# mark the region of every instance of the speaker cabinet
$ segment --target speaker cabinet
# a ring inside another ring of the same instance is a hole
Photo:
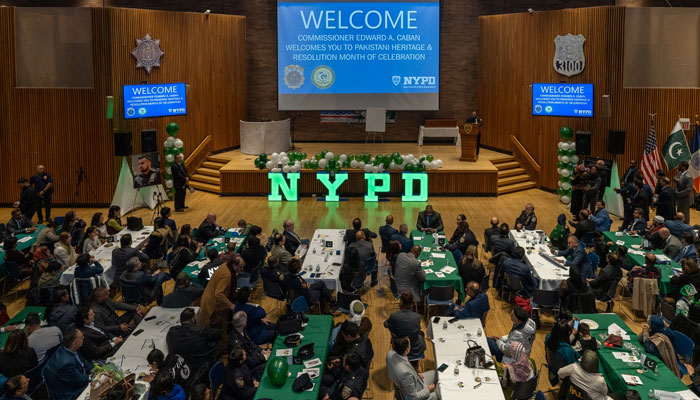
[[[621,130],[610,130],[608,138],[608,152],[611,154],[623,154],[625,149],[625,142],[626,132]]]
[[[576,149],[576,153],[580,155],[591,155],[591,133],[586,131],[577,131],[575,137]]]
[[[132,132],[115,132],[114,136],[115,150],[115,156],[127,156],[131,155],[132,151]]]
[[[157,144],[156,140],[157,136],[156,134],[156,130],[142,130],[141,133],[141,149],[142,153],[157,152]]]

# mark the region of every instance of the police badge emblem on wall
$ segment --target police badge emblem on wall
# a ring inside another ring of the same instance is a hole
[[[149,75],[152,68],[156,67],[160,67],[160,58],[165,54],[160,47],[160,39],[152,39],[148,33],[142,39],[136,39],[136,47],[131,51],[131,55],[137,60],[136,68],[144,68]]]
[[[553,61],[553,67],[558,73],[569,77],[581,73],[585,67],[585,59],[583,49],[585,40],[584,36],[580,34],[575,36],[570,33],[565,36],[558,35],[554,40],[556,49]]]

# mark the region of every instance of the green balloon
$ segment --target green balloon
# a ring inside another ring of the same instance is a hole
[[[561,169],[562,168],[567,168],[568,163],[558,162],[557,166]]]
[[[363,156],[363,161],[366,163],[370,162],[371,159],[371,155],[369,153],[365,153]]]
[[[403,164],[403,159],[399,156],[397,157],[395,157],[394,160],[395,164],[399,165]]]
[[[166,193],[170,198],[174,197],[175,191],[175,189],[173,188],[171,188],[167,190]]]
[[[174,161],[166,161],[165,163],[166,167],[172,167],[174,165]]]
[[[558,188],[557,193],[557,194],[561,196],[564,195],[565,191],[563,188]]]
[[[279,357],[275,357],[268,363],[267,370],[267,374],[270,379],[270,382],[276,387],[280,387],[284,385],[286,381],[288,376],[289,366],[287,362],[284,358]]]
[[[561,156],[567,155],[567,150],[559,149],[558,151],[558,155]]]
[[[560,128],[559,133],[559,134],[562,139],[569,140],[573,137],[573,132],[570,127],[564,126]]]
[[[419,162],[421,163],[426,159],[423,155],[423,157],[420,157]]]
[[[572,149],[568,150],[567,151],[567,155],[570,157],[576,155],[576,151]]]
[[[259,158],[260,160],[267,161],[267,154],[265,153],[261,153],[259,156]]]
[[[318,167],[318,160],[315,159],[311,161],[311,168],[313,169],[317,169]]]
[[[354,155],[353,154],[349,154],[348,156],[347,154],[347,161],[351,161],[355,159]]]
[[[338,161],[340,156],[339,154],[334,154],[333,160]]]
[[[386,157],[385,159],[384,157],[383,164],[385,169],[389,169],[390,166],[392,162],[392,159],[390,157]]]
[[[333,169],[334,172],[337,173],[341,171],[341,167],[340,165],[336,165]]]
[[[180,129],[178,124],[173,122],[170,122],[166,127],[166,132],[171,136],[176,136],[179,130]]]
[[[560,182],[569,182],[571,181],[571,177],[570,176],[568,177],[560,176],[559,179]]]
[[[409,164],[406,165],[405,170],[409,171],[410,172],[415,172],[415,167],[414,165],[409,163]]]
[[[432,162],[434,159],[435,158],[431,155],[429,155],[425,158],[430,162]]]
[[[337,164],[336,160],[332,159],[330,160],[328,160],[327,165],[331,169],[333,169]]]
[[[393,152],[392,154],[392,158],[400,157],[400,154],[397,152]]]
[[[169,179],[167,180],[173,179],[173,176],[170,174],[166,173],[165,175],[165,179]]]

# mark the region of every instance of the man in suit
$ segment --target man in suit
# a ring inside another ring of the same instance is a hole
[[[194,309],[187,308],[180,313],[180,325],[171,327],[167,334],[166,339],[169,354],[177,354],[184,358],[187,364],[191,367],[194,372],[198,371],[203,364],[216,358],[213,354],[218,347],[222,337],[221,330],[198,324],[197,323]]]
[[[373,259],[375,264],[374,270],[372,273],[371,284],[372,288],[378,284],[378,269],[376,263],[376,253],[373,244],[369,241],[366,240],[365,233],[363,230],[357,230],[355,234],[356,237],[355,241],[348,247],[353,247],[357,249],[359,259],[365,264],[369,259]]]
[[[42,205],[45,209],[46,221],[51,221],[51,216],[50,218],[52,202],[51,197],[54,189],[53,180],[50,174],[45,171],[45,167],[42,165],[37,165],[37,173],[30,178],[30,184],[34,186],[34,189],[37,194],[37,205],[38,223],[42,224],[44,220],[42,212]]]
[[[574,223],[570,221],[569,223],[575,228],[574,235],[580,240],[584,240],[588,237],[593,234],[596,229],[595,223],[590,217],[590,211],[584,208],[580,210],[578,222]]]
[[[111,260],[112,267],[108,270],[107,274],[111,274],[107,278],[113,282],[116,282],[126,270],[126,262],[133,257],[138,257],[142,263],[146,263],[149,261],[149,257],[144,253],[140,251],[140,248],[131,248],[132,238],[131,234],[125,234],[120,237],[120,247],[112,249],[112,262]]]
[[[197,233],[198,241],[205,244],[211,239],[224,234],[226,232],[220,226],[216,224],[217,216],[215,213],[208,213],[206,218],[202,222],[199,227]]]
[[[376,238],[377,234],[371,231],[367,228],[361,228],[361,221],[359,218],[355,218],[352,222],[353,229],[347,229],[343,240],[349,245],[353,243],[356,239],[356,233],[360,231],[364,232],[365,238],[367,241],[371,242],[371,239]]]
[[[697,258],[696,249],[694,243],[694,235],[689,232],[684,232],[682,236],[682,246],[679,252],[674,259],[675,262],[680,264],[681,260],[685,258],[689,258],[697,262]]]
[[[414,299],[420,299],[422,284],[426,278],[426,272],[422,269],[418,258],[421,252],[420,246],[414,245],[409,253],[402,253],[398,255],[394,268],[396,285],[399,292],[408,291],[411,293]]]
[[[29,184],[29,180],[23,176],[17,181],[21,188],[21,193],[20,198],[16,205],[21,211],[24,216],[31,220],[36,212],[37,202],[38,197],[33,187]]]
[[[322,281],[316,280],[310,284],[303,278],[299,275],[302,265],[301,260],[294,258],[289,262],[289,272],[284,277],[283,286],[287,292],[288,299],[293,302],[296,297],[304,296],[309,306],[312,306],[318,303],[323,313],[330,313],[330,307],[331,297],[330,293]]]
[[[675,236],[671,234],[668,228],[661,228],[658,232],[659,236],[663,241],[662,252],[668,257],[674,260],[679,253],[681,249],[682,245],[681,241]]]
[[[650,198],[648,192],[644,188],[644,184],[642,179],[637,179],[634,183],[634,189],[635,191],[629,203],[633,211],[638,208],[642,209],[644,219],[647,220],[649,219],[649,212]]]
[[[91,361],[104,360],[113,355],[117,350],[120,344],[124,341],[123,337],[113,335],[96,326],[94,322],[95,314],[92,308],[88,305],[82,305],[79,310],[76,316],[76,326],[84,334],[84,342],[79,352],[86,360]]]
[[[410,291],[405,291],[400,294],[400,310],[393,313],[390,316],[384,323],[384,327],[388,329],[393,337],[406,337],[410,340],[411,346],[411,350],[409,356],[412,358],[421,356],[426,349],[426,345],[424,333],[421,328],[421,315],[413,311],[414,299]]]
[[[504,275],[507,273],[516,277],[519,279],[522,285],[522,295],[526,298],[530,298],[539,284],[537,278],[533,275],[532,270],[524,261],[525,249],[519,246],[513,250],[513,258],[504,258],[503,261],[502,270]]]
[[[685,222],[685,214],[679,211],[676,214],[674,219],[665,220],[665,226],[669,229],[670,233],[680,239],[683,233],[688,232],[692,232],[692,227]]]
[[[461,319],[476,318],[481,318],[490,308],[488,297],[488,295],[480,290],[479,282],[470,282],[466,284],[467,293],[469,300],[462,306],[464,307],[455,305],[452,310],[448,309],[447,315],[452,315],[457,318]],[[448,308],[452,308],[452,305]]]
[[[176,281],[176,289],[171,293],[163,298],[161,305],[164,308],[181,308],[190,306],[194,301],[201,297],[204,291],[203,287],[194,284],[193,286],[188,276],[180,276]]]
[[[105,287],[97,287],[93,293],[91,306],[95,314],[95,325],[106,332],[113,335],[127,336],[132,331],[134,326],[141,322],[144,312],[142,307],[120,302],[116,302],[109,298],[109,289]],[[124,311],[121,317],[117,315],[116,310]]]
[[[602,232],[609,231],[612,224],[612,221],[610,217],[604,201],[600,200],[596,203],[596,209],[594,213],[591,218],[595,226],[595,230]]]
[[[428,233],[440,232],[444,230],[444,227],[442,219],[440,215],[437,211],[434,211],[432,205],[427,205],[424,211],[419,212],[417,223],[417,229],[423,232]]]
[[[399,232],[392,235],[390,239],[392,241],[398,241],[401,245],[401,252],[408,253],[411,249],[413,247],[413,243],[412,239],[408,235],[408,228],[406,224],[401,224],[399,228]]]
[[[522,229],[529,230],[535,230],[537,223],[537,218],[534,212],[535,206],[529,202],[514,223],[515,227],[518,231]]]
[[[567,258],[563,265],[570,266],[577,266],[583,279],[594,278],[594,273],[592,265],[591,265],[584,247],[583,243],[579,242],[578,238],[571,234],[567,239],[567,243],[568,249],[557,252],[556,254]]]
[[[405,400],[439,400],[440,398],[436,385],[437,379],[437,372],[434,370],[426,371],[421,374],[417,372],[408,360],[407,356],[410,352],[410,340],[406,337],[392,338],[392,350],[388,351],[386,358],[387,373],[391,381],[400,389],[404,396]]]
[[[298,236],[294,230],[295,224],[290,218],[283,223],[283,225],[285,240],[284,246],[287,251],[293,255],[296,251],[299,246],[302,245],[307,248],[309,244],[309,239],[303,239]]]
[[[62,346],[58,348],[47,362],[44,368],[43,373],[49,391],[54,398],[65,399],[77,399],[90,382],[90,373],[93,367],[92,364],[87,361],[78,353],[79,349],[83,346],[84,336],[82,332],[75,329],[71,329],[65,333]]]
[[[491,218],[491,227],[484,230],[484,247],[486,251],[491,251],[491,236],[498,235],[499,231],[499,218],[495,216]]]
[[[33,233],[38,229],[35,223],[34,223],[27,217],[23,215],[21,209],[16,208],[11,211],[11,218],[6,225],[7,233],[9,235],[16,234],[14,235],[20,234]]]
[[[635,160],[630,161],[630,165],[625,173],[622,178],[622,184],[623,188],[626,184],[631,184],[634,182],[635,178],[639,173],[639,171],[637,167],[637,164]]]
[[[393,215],[388,215],[385,220],[385,225],[380,227],[378,230],[382,245],[381,250],[383,254],[388,249],[390,240],[392,236],[399,232],[393,226],[394,219]]]
[[[497,255],[495,254],[503,252],[510,256],[513,250],[516,246],[516,244],[513,240],[509,238],[509,234],[510,230],[507,223],[500,224],[499,230],[497,235],[493,235],[490,240],[492,254]]]
[[[660,188],[657,201],[656,214],[662,216],[666,220],[671,220],[674,218],[676,211],[676,201],[675,192],[670,185],[670,181],[668,177],[662,177],[659,182]]]
[[[600,190],[598,194],[598,200],[602,200],[605,190],[609,186],[610,182],[610,172],[606,166],[605,161],[599,158],[596,163],[596,167],[601,178],[601,183]]]
[[[185,206],[185,200],[186,194],[189,184],[189,175],[186,167],[184,163],[182,152],[174,156],[175,161],[171,168],[173,179],[173,187],[175,192],[174,199],[174,205],[176,212],[181,212],[190,207]]]
[[[269,255],[277,257],[279,263],[278,267],[281,272],[286,273],[289,271],[289,265],[290,261],[294,258],[298,258],[298,256],[291,253],[287,250],[286,246],[287,236],[283,234],[276,233],[273,238],[273,246]]]
[[[678,211],[683,213],[685,217],[684,223],[690,224],[690,208],[694,201],[693,194],[694,196],[693,187],[693,178],[688,170],[690,164],[686,161],[682,161],[679,165],[679,172],[674,179],[676,184],[675,191],[677,206]]]
[[[633,212],[633,220],[629,228],[629,233],[634,234],[638,234],[642,235],[646,232],[647,226],[647,222],[643,215],[643,210],[640,208],[635,208]]]

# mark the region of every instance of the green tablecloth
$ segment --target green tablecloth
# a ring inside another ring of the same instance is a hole
[[[22,234],[16,235],[17,240],[18,238],[17,250],[23,251],[31,247],[35,243],[39,233],[46,225],[38,225],[38,230],[30,234]],[[5,259],[5,251],[0,247],[0,265],[4,265]],[[20,240],[26,237],[30,237],[32,239],[23,242]],[[60,231],[60,226],[57,230],[58,234]]]
[[[198,281],[199,268],[199,264],[195,262],[187,265],[182,271],[187,274],[193,283],[197,283],[204,286],[207,283]],[[234,236],[232,232],[227,231],[223,238],[243,238],[242,242],[236,247],[236,252],[240,252],[246,241],[246,236],[242,235]],[[217,249],[220,253],[226,249],[226,244],[225,240],[221,242],[216,242],[210,239],[207,244],[211,248]],[[206,259],[206,246],[203,246],[197,258],[198,262]]]
[[[670,278],[673,274],[673,268],[682,268],[675,261],[671,260],[670,264],[657,264],[661,271],[661,277],[659,281],[659,293],[663,296],[678,290],[677,285],[670,283]],[[610,249],[615,250],[617,247],[616,241],[623,241],[628,249],[632,249],[631,245],[641,245],[643,241],[642,237],[632,237],[625,233],[623,236],[616,236],[614,232],[604,232],[605,240],[614,242]],[[632,254],[628,252],[626,256],[629,262],[630,266],[639,265],[644,266],[644,256],[640,255]],[[663,254],[663,252],[659,250],[653,250],[653,254]]]
[[[41,319],[43,320],[44,314],[47,307],[39,306],[27,306],[7,322],[3,325],[5,326],[13,324],[23,323],[29,313],[34,312],[38,313]],[[0,333],[0,348],[4,348],[4,346],[9,336],[9,332]]]
[[[599,351],[600,369],[604,376],[608,386],[613,392],[622,393],[629,389],[637,391],[645,399],[649,389],[656,389],[675,392],[686,390],[687,386],[677,377],[670,370],[661,360],[648,354],[646,355],[657,362],[659,374],[655,376],[650,370],[642,374],[637,372],[638,366],[630,366],[613,356],[612,352],[629,352],[623,348],[600,347]],[[630,338],[632,343],[643,352],[643,347],[640,343],[637,336],[618,315],[610,313],[604,314],[575,314],[580,319],[589,319],[598,323],[599,327],[595,330],[591,329],[591,335],[597,338],[598,334],[603,333],[607,336],[607,329],[610,324],[615,323],[626,331]],[[624,381],[621,374],[635,375],[640,377],[644,384],[640,386],[628,386]]]
[[[311,391],[306,391],[302,393],[297,393],[293,391],[292,386],[298,372],[305,368],[303,364],[289,366],[290,375],[283,386],[279,388],[272,386],[265,369],[254,399],[268,398],[279,400],[317,400],[319,395],[320,386],[321,380],[320,376],[312,380],[314,387]],[[333,322],[332,317],[327,315],[308,315],[309,320],[308,324],[301,333],[304,336],[299,345],[294,348],[294,355],[296,355],[300,347],[306,344],[314,343],[314,357],[310,359],[319,358],[322,363],[319,367],[321,375],[323,373],[329,348],[328,344]],[[277,336],[273,345],[270,359],[274,358],[277,350],[288,348],[283,344],[284,336]]]
[[[423,285],[423,291],[426,292],[430,286],[446,286],[452,284],[457,292],[460,301],[464,301],[465,297],[464,284],[458,270],[458,265],[451,251],[436,251],[434,247],[434,239],[432,235],[423,235],[423,233],[415,229],[411,234],[414,244],[422,247],[430,247],[432,251],[428,252],[422,251],[419,257],[420,261],[432,259],[433,265],[429,267],[424,267],[424,269],[431,269],[434,271],[438,271],[449,263],[450,266],[456,269],[449,274],[445,274],[444,278],[437,277],[435,273],[427,273],[425,281]],[[431,256],[431,253],[438,253],[445,254],[445,258],[436,258]],[[421,236],[421,240],[414,239]],[[444,231],[439,234],[444,235]],[[447,237],[444,241],[447,242]]]

